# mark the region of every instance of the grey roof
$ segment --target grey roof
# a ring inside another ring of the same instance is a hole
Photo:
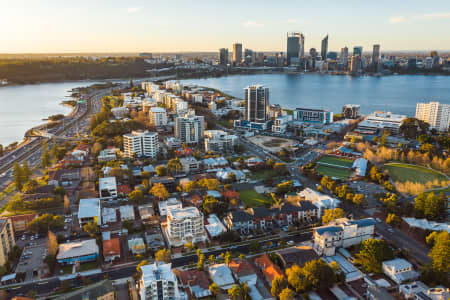
[[[272,211],[269,209],[265,207],[255,207],[250,209],[250,213],[255,217],[257,218],[262,217],[266,217],[272,214]]]
[[[252,220],[252,216],[247,213],[248,212],[242,211],[233,211],[231,212],[230,213],[230,220],[231,218],[233,222],[244,222]]]
[[[315,230],[317,234],[322,235],[326,233],[334,233],[339,232],[343,230],[341,227],[337,226],[323,226],[325,227],[320,227],[313,229]]]
[[[350,224],[355,224],[359,227],[363,227],[375,225],[376,223],[376,221],[372,218],[364,218],[366,219],[355,220],[351,220],[347,222]]]
[[[109,293],[115,291],[111,280],[104,280],[88,286],[72,292],[64,294],[53,299],[58,300],[75,300],[92,299],[96,299]]]

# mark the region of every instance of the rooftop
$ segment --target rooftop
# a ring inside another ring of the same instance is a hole
[[[226,264],[217,264],[209,266],[209,273],[212,279],[216,284],[216,285],[220,287],[227,286],[231,285],[235,283],[231,270]]]
[[[200,211],[195,207],[186,207],[184,208],[175,208],[168,211],[168,217],[174,219],[180,219],[189,218],[200,217],[201,215]]]
[[[99,254],[99,248],[97,244],[95,239],[86,240],[75,242],[60,244],[58,254],[56,259],[60,260],[68,258],[80,257],[94,254],[95,253]]]
[[[78,216],[79,219],[84,218],[91,218],[96,217],[100,219],[100,199],[96,198],[88,198],[86,199],[80,199],[79,205]]]
[[[161,280],[173,281],[177,280],[175,275],[172,271],[170,262],[169,264],[167,264],[159,262],[154,262],[156,263],[152,264],[141,266],[142,276],[142,282],[143,280],[145,286],[151,285],[152,283],[153,282]]]

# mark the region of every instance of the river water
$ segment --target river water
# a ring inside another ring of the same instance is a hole
[[[279,104],[287,108],[293,108],[300,107],[329,109],[336,113],[340,113],[344,104],[361,104],[361,114],[368,114],[376,110],[392,111],[394,113],[405,114],[409,116],[414,116],[417,102],[439,101],[450,105],[450,76],[397,75],[381,77],[373,77],[369,76],[359,77],[313,74],[300,74],[296,75],[278,74],[259,74],[257,75],[240,75],[224,77],[192,80],[186,80],[182,82],[212,87],[239,98],[243,98],[243,88],[252,84],[262,84],[269,88],[269,98],[271,104]]]

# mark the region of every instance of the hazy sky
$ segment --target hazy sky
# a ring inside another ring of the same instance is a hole
[[[450,50],[450,0],[378,0],[374,1],[356,0],[324,0],[320,1],[302,0],[160,0],[78,0],[74,1],[58,0],[0,0],[0,53],[63,52],[138,52],[215,51],[221,47],[232,48],[232,43],[238,41],[243,43],[243,47],[255,50],[273,50],[286,51],[286,31],[302,31],[306,38],[306,48],[320,48],[320,39],[329,33],[329,50],[338,50],[344,46],[362,45],[366,51],[376,43],[381,43],[381,50]]]

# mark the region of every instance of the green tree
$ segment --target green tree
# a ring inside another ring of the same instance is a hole
[[[0,157],[4,155],[4,149],[2,144],[0,144]]]
[[[334,209],[326,209],[323,216],[322,217],[322,223],[325,224],[326,224],[334,220],[345,217],[345,212],[340,208],[336,208]]]
[[[392,250],[387,243],[383,240],[377,240],[372,238],[361,242],[361,249],[356,256],[356,262],[362,265],[366,272],[370,272],[381,273],[381,266],[383,261],[393,259],[394,255]]]
[[[232,257],[232,254],[228,251],[226,251],[224,258],[226,264],[229,265],[231,261]]]
[[[204,266],[205,255],[202,253],[201,252],[199,256],[198,254],[197,270],[203,270]]]
[[[386,223],[390,225],[395,226],[399,224],[400,224],[401,221],[399,217],[396,215],[392,213],[389,213],[386,218]]]
[[[167,163],[166,167],[173,175],[173,173],[177,174],[178,172],[183,170],[183,167],[178,157],[173,159],[172,159]]]
[[[294,300],[295,294],[291,289],[287,288],[284,288],[279,295],[280,300]]]
[[[241,294],[241,290],[239,286],[235,284],[236,285],[233,285],[231,289],[228,290],[228,296],[233,300],[238,300],[240,298]]]
[[[143,202],[144,200],[144,193],[140,190],[135,190],[128,194],[129,199],[133,204],[137,205]]]
[[[216,258],[214,255],[210,255],[208,258],[208,260],[211,265],[214,264],[215,264]]]
[[[450,270],[450,235],[447,231],[442,231],[434,237],[434,245],[429,254],[429,255],[432,260],[432,266],[435,271],[440,272],[444,274],[448,274]]]
[[[164,262],[166,263],[170,263],[171,261],[171,255],[170,250],[166,249],[159,249],[155,254],[155,260],[158,261]]]
[[[39,187],[39,183],[35,180],[31,180],[29,181],[23,185],[22,190],[24,193],[28,193],[28,194],[32,193]]]
[[[309,261],[302,267],[297,266],[299,265],[294,265],[290,268],[285,271],[288,277],[288,281],[291,286],[294,287],[297,292],[304,292],[309,291],[314,288],[320,290],[327,289],[332,286],[337,282],[337,275],[333,269],[325,262],[321,259]]]
[[[276,193],[279,194],[284,194],[289,192],[293,190],[293,182],[291,179],[290,181],[286,181],[281,183],[277,185],[276,189]]]
[[[146,260],[143,260],[137,265],[136,270],[140,273],[142,272],[141,267],[145,265],[147,265],[150,263]]]
[[[216,296],[219,291],[219,289],[216,283],[213,282],[209,287],[209,289],[213,296]]]
[[[23,182],[25,183],[29,181],[31,177],[32,173],[29,167],[27,160],[25,160],[22,165],[22,170]]]
[[[83,226],[83,230],[88,233],[91,237],[95,237],[100,231],[100,229],[97,223],[95,222],[89,222]]]
[[[45,141],[42,146],[41,163],[44,168],[46,168],[50,166],[51,162],[51,156],[48,147],[47,143]]]
[[[281,292],[281,291],[287,287],[288,283],[285,277],[283,276],[277,276],[272,280],[272,284],[271,291],[272,296],[277,297]]]
[[[204,211],[208,213],[208,214],[216,212],[219,206],[219,201],[215,198],[209,195],[207,195],[203,200],[203,207]]]
[[[27,224],[27,229],[35,233],[44,233],[51,229],[57,228],[58,227],[62,227],[64,224],[64,220],[62,216],[58,215],[53,215],[46,213],[34,219]]]
[[[157,175],[160,176],[166,176],[167,174],[167,170],[165,166],[161,165],[160,165],[155,168],[155,170]]]
[[[22,190],[24,182],[23,179],[23,170],[19,163],[15,162],[13,166],[13,173],[14,183],[17,190]]]
[[[169,195],[169,194],[164,185],[160,183],[157,183],[153,185],[150,191],[150,193],[155,197],[159,199],[157,200],[162,200],[166,199]]]

